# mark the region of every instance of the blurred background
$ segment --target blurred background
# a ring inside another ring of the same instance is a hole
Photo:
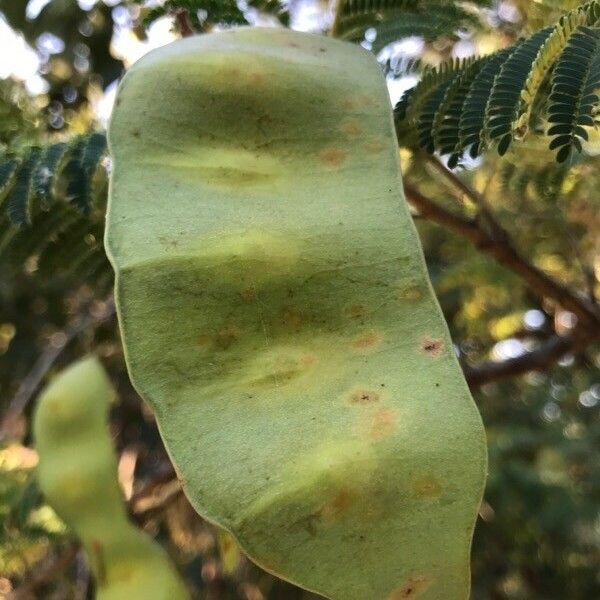
[[[600,347],[592,342],[566,344],[578,326],[578,316],[549,295],[540,298],[528,281],[453,229],[415,208],[414,214],[431,277],[485,425],[489,444],[489,479],[476,530],[472,559],[474,600],[592,600],[600,596]],[[119,478],[134,521],[162,543],[180,569],[195,599],[284,600],[317,598],[260,570],[240,553],[233,542],[195,514],[185,498],[162,446],[151,411],[142,403],[128,381],[111,298],[112,274],[101,248],[109,158],[103,157],[94,173],[90,204],[84,216],[65,203],[57,223],[33,220],[32,227],[16,228],[3,215],[0,221],[0,412],[3,418],[0,445],[0,598],[93,598],[93,583],[76,540],[40,495],[34,477],[37,455],[31,447],[30,417],[40,385],[51,373],[90,351],[102,356],[121,398],[111,413],[111,430],[119,459]],[[88,0],[0,0],[0,152],[16,152],[31,145],[58,142],[106,127],[120,76],[139,56],[192,30],[199,32],[246,23],[324,32],[332,25],[329,3],[310,0],[239,2]],[[401,159],[407,189],[434,199],[445,210],[475,217],[481,196],[522,257],[573,293],[594,302],[600,287],[600,174],[593,144],[568,165],[558,166],[551,152],[534,138],[517,144],[501,159],[493,150],[476,159],[466,158],[456,173],[469,186],[466,191],[409,143],[402,144]],[[376,53],[387,78],[393,104],[420,79],[424,66],[492,52],[555,21],[578,2],[556,0],[459,2],[469,16],[454,17],[423,2],[385,38],[374,27],[361,31],[357,42]],[[555,352],[542,353],[559,339]]]

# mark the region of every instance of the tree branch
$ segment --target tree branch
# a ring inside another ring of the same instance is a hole
[[[481,385],[502,379],[521,375],[533,371],[542,371],[551,366],[567,354],[576,351],[591,341],[586,339],[585,343],[578,335],[560,336],[556,334],[532,351],[517,357],[496,362],[491,361],[472,366],[462,364],[466,380],[471,388],[477,388]]]
[[[470,241],[479,250],[495,259],[499,263],[521,277],[532,291],[542,300],[547,297],[553,298],[564,308],[574,313],[578,318],[579,325],[597,332],[600,331],[600,310],[598,306],[577,294],[530,263],[514,248],[506,231],[486,210],[486,219],[492,227],[488,233],[477,220],[464,218],[441,207],[409,184],[405,184],[406,195],[412,205],[418,209],[421,215],[444,226]],[[474,194],[475,201],[479,200],[478,195],[473,191],[468,192]],[[458,178],[448,171],[453,181]]]
[[[183,37],[188,37],[193,36],[196,32],[190,21],[188,10],[184,8],[181,8],[174,11],[173,15],[179,31]]]

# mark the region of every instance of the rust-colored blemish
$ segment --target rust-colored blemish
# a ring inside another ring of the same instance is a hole
[[[335,495],[321,510],[320,513],[323,520],[330,521],[334,521],[343,516],[354,503],[355,499],[355,494],[348,488],[341,488]]]
[[[444,347],[444,343],[442,339],[438,338],[425,337],[421,342],[421,350],[427,355],[433,358],[436,358],[440,356],[442,352]]]
[[[361,94],[356,99],[357,103],[361,106],[371,107],[375,107],[379,104],[377,98],[373,96],[366,94]]]
[[[284,325],[291,328],[296,329],[300,328],[304,324],[306,320],[304,315],[299,311],[293,308],[284,308],[281,313],[281,320]]]
[[[174,248],[178,246],[178,241],[176,240],[171,239],[165,236],[160,236],[159,235],[158,240],[163,246],[167,247]]]
[[[225,350],[229,348],[233,343],[237,341],[240,336],[240,331],[236,326],[230,325],[219,331],[216,336],[215,343],[220,349]]]
[[[376,331],[369,331],[358,336],[353,340],[352,345],[353,348],[360,351],[367,351],[372,350],[379,346],[383,339],[383,333]]]
[[[299,364],[303,369],[307,369],[315,365],[317,359],[314,355],[310,354],[304,354],[299,360]]]
[[[268,78],[266,74],[262,72],[253,72],[249,74],[249,79],[251,83],[260,86],[262,86],[266,84],[268,80]]]
[[[212,338],[210,335],[206,334],[200,334],[196,339],[196,345],[197,345],[201,347],[205,347],[209,346],[212,342]]]
[[[350,99],[344,99],[340,101],[339,102],[338,104],[342,109],[347,110],[353,110],[355,106],[354,102]]]
[[[347,156],[347,152],[341,148],[335,147],[329,147],[324,149],[319,153],[319,157],[321,161],[328,167],[333,168],[340,166],[345,160]]]
[[[255,287],[251,286],[242,290],[240,293],[241,298],[246,302],[251,302],[255,300],[256,298],[257,293]]]
[[[430,475],[425,475],[414,480],[412,487],[413,491],[416,496],[424,498],[435,498],[440,496],[441,492],[441,487],[437,479]]]
[[[220,74],[224,79],[236,79],[243,75],[242,71],[238,67],[232,66],[228,66],[221,69]]]
[[[352,391],[349,395],[349,401],[354,404],[368,404],[373,402],[377,402],[380,398],[379,393],[369,389],[360,388]]]
[[[351,137],[355,137],[359,135],[362,131],[362,127],[358,121],[354,119],[350,119],[343,123],[341,128],[344,133]]]
[[[305,374],[317,363],[317,357],[308,352],[305,352],[296,356],[285,353],[274,357],[265,363],[258,376],[252,378],[252,383],[256,385],[285,385]]]
[[[398,293],[398,298],[405,301],[414,302],[420,300],[423,296],[422,292],[418,285],[410,285],[406,287],[402,286]]]
[[[364,305],[356,304],[355,305],[351,305],[344,308],[343,312],[346,317],[353,319],[357,319],[364,318],[367,314],[367,309]]]
[[[388,600],[412,600],[419,597],[423,593],[431,586],[431,582],[428,578],[419,576],[409,578],[407,582],[399,588],[391,593]]]
[[[392,434],[396,430],[397,422],[397,412],[391,409],[379,409],[373,416],[370,422],[369,435],[373,440],[380,440]]]
[[[375,154],[380,152],[383,150],[384,146],[383,142],[380,138],[376,137],[372,137],[364,142],[364,146],[365,150],[369,153]]]

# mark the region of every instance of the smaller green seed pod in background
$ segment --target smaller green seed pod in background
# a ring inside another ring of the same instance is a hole
[[[111,443],[107,420],[108,409],[115,393],[101,364],[94,356],[77,362],[54,378],[41,395],[34,420],[34,439],[39,456],[38,477],[40,487],[48,502],[81,540],[96,580],[98,600],[177,600],[189,597],[185,587],[161,547],[130,523],[117,480],[117,462]]]

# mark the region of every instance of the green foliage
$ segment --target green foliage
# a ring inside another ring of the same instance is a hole
[[[56,199],[56,183],[61,170],[62,163],[69,154],[71,149],[69,143],[57,143],[52,144],[45,148],[37,163],[34,174],[33,179],[34,192],[42,203],[47,207]]]
[[[10,222],[17,226],[20,226],[26,223],[31,223],[32,204],[35,190],[34,181],[34,176],[39,158],[40,152],[38,148],[32,148],[26,152],[15,174],[12,189],[8,190],[6,201],[6,209]]]
[[[417,35],[429,40],[442,36],[454,37],[457,30],[467,27],[482,28],[482,23],[477,14],[464,8],[460,3],[447,0],[439,0],[435,2],[427,2],[420,0],[340,0],[337,11],[332,33],[337,37],[352,41],[362,41],[366,31],[372,28],[377,33],[372,45],[373,50],[377,52],[387,45],[404,37]],[[480,5],[488,2],[479,2]]]
[[[418,131],[419,145],[430,152],[437,151],[448,156],[449,166],[455,166],[467,150],[474,157],[480,154],[490,145],[495,145],[500,155],[505,153],[513,141],[522,139],[528,133],[532,120],[542,130],[536,123],[546,118],[553,125],[546,134],[555,136],[550,145],[551,149],[560,148],[557,159],[562,162],[569,157],[573,148],[582,151],[580,138],[586,140],[588,135],[584,127],[594,127],[598,98],[594,92],[599,83],[600,54],[596,24],[600,21],[600,4],[595,0],[562,17],[554,28],[545,28],[511,47],[474,61],[469,61],[457,67],[456,63],[444,64],[426,73],[421,82],[407,92],[396,107],[396,118],[400,128],[412,128]],[[541,91],[551,83],[553,89],[546,101]]]
[[[19,169],[20,163],[19,159],[12,157],[5,157],[3,161],[0,164],[0,198],[4,199],[13,188],[15,176]]]
[[[60,516],[80,538],[85,549],[89,564],[96,578],[98,600],[128,600],[132,598],[149,598],[181,600],[189,597],[163,550],[130,523],[123,501],[117,478],[117,462],[112,448],[107,418],[110,403],[114,400],[115,393],[100,362],[95,358],[87,358],[76,363],[53,379],[41,395],[34,419],[33,430],[39,461],[37,476],[41,491]]]
[[[132,382],[153,408],[171,458],[186,484],[186,493],[199,512],[232,532],[252,558],[289,580],[338,600],[415,596],[463,600],[468,594],[470,540],[485,477],[485,442],[479,418],[454,355],[452,343],[430,287],[419,246],[402,194],[396,142],[386,85],[374,57],[345,42],[278,29],[245,29],[184,39],[142,58],[124,77],[108,134],[114,162],[107,226],[107,249],[115,269],[119,316]],[[365,557],[369,557],[369,577],[365,577]]]
[[[530,72],[535,71],[535,63],[541,47],[552,32],[552,28],[546,28],[539,31],[513,48],[501,65],[495,77],[489,98],[486,106],[485,131],[483,135],[487,136],[492,143],[496,141],[499,155],[505,154],[514,136],[514,124],[518,117],[522,91],[529,77]]]
[[[431,152],[438,146],[443,154],[450,153],[460,142],[460,131],[462,111],[469,93],[472,89],[474,80],[478,77],[485,63],[481,59],[465,61],[455,77],[448,81],[448,85],[443,93],[438,94],[439,100],[435,106],[430,111],[429,122],[425,123],[421,120],[419,128],[423,133],[420,144]]]
[[[592,29],[581,26],[571,35],[555,66],[552,76],[552,89],[549,97],[548,120],[552,125],[547,134],[555,136],[550,145],[550,149],[558,149],[557,160],[561,162],[567,159],[573,147],[582,152],[581,140],[589,140],[587,128],[596,126],[595,116],[599,108],[600,72],[600,28]]]
[[[1,79],[0,84],[0,152],[8,147],[17,145],[21,143],[30,144],[36,139],[39,133],[39,117],[37,109],[27,94],[23,86],[9,79]]]
[[[36,274],[39,280],[53,280],[53,284],[70,285],[90,280],[100,283],[100,289],[105,289],[112,279],[102,246],[104,208],[106,201],[106,176],[102,163],[106,154],[106,136],[101,133],[92,133],[76,137],[69,142],[52,143],[42,148],[35,147],[18,154],[9,154],[0,159],[0,265],[16,274],[24,268]],[[18,230],[26,231],[17,235]]]
[[[555,204],[558,200],[563,191],[563,186],[569,173],[568,169],[552,163],[544,164],[537,169],[528,161],[521,161],[517,163],[507,159],[500,165],[499,176],[503,190],[515,196],[527,198],[530,194],[547,203]]]
[[[11,223],[15,226],[31,225],[34,214],[42,209],[49,209],[51,204],[58,201],[62,195],[62,200],[73,204],[83,213],[90,213],[93,199],[93,183],[100,164],[106,153],[106,136],[100,132],[77,137],[68,143],[60,142],[48,145],[43,150],[35,147],[25,152],[23,156],[5,155],[0,161],[0,187]]]

